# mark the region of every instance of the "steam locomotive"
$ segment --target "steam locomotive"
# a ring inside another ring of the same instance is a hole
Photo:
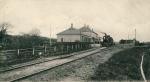
[[[104,47],[109,47],[113,45],[114,45],[114,41],[112,37],[111,36],[106,34],[107,33],[103,33],[104,35],[102,39],[101,45]]]

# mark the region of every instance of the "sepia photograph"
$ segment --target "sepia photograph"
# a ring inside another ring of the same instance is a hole
[[[150,0],[0,0],[0,82],[149,82],[150,80]]]

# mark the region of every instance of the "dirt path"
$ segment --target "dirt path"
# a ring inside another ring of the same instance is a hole
[[[113,54],[114,53],[115,53],[121,50],[122,49],[113,49],[106,52],[102,53],[99,53],[87,58],[80,62],[82,63],[79,64],[82,64],[81,67],[80,67],[76,69],[75,68],[75,72],[70,74],[66,77],[61,79],[61,81],[65,81],[64,82],[72,80],[70,81],[83,81],[88,80],[89,81],[91,77],[92,76],[93,76],[95,70],[100,63],[103,63],[107,61]]]
[[[77,61],[69,64],[68,65],[64,65],[61,67],[47,71],[44,72],[38,75],[33,76],[23,81],[36,81],[34,82],[39,81],[62,81],[66,82],[69,81],[67,82],[74,81],[85,81],[90,80],[90,78],[94,73],[95,69],[97,68],[98,64],[103,63],[109,59],[112,55],[113,54],[120,51],[124,49],[125,48],[119,48],[115,47],[105,52],[101,52],[96,54],[83,59]]]

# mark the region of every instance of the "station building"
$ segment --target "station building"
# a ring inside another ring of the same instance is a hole
[[[83,42],[94,43],[99,41],[99,38],[97,33],[92,30],[94,29],[91,29],[88,25],[84,25],[84,26],[78,29],[76,27],[75,29],[72,23],[71,26],[71,27],[57,34],[57,42]]]

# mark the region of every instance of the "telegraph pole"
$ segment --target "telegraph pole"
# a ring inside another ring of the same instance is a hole
[[[134,43],[136,46],[136,28],[135,31],[135,39]]]
[[[136,40],[136,28],[135,30],[135,42]]]
[[[129,33],[128,35],[128,41],[129,39]]]
[[[52,43],[51,40],[51,26],[50,28],[50,47]]]

